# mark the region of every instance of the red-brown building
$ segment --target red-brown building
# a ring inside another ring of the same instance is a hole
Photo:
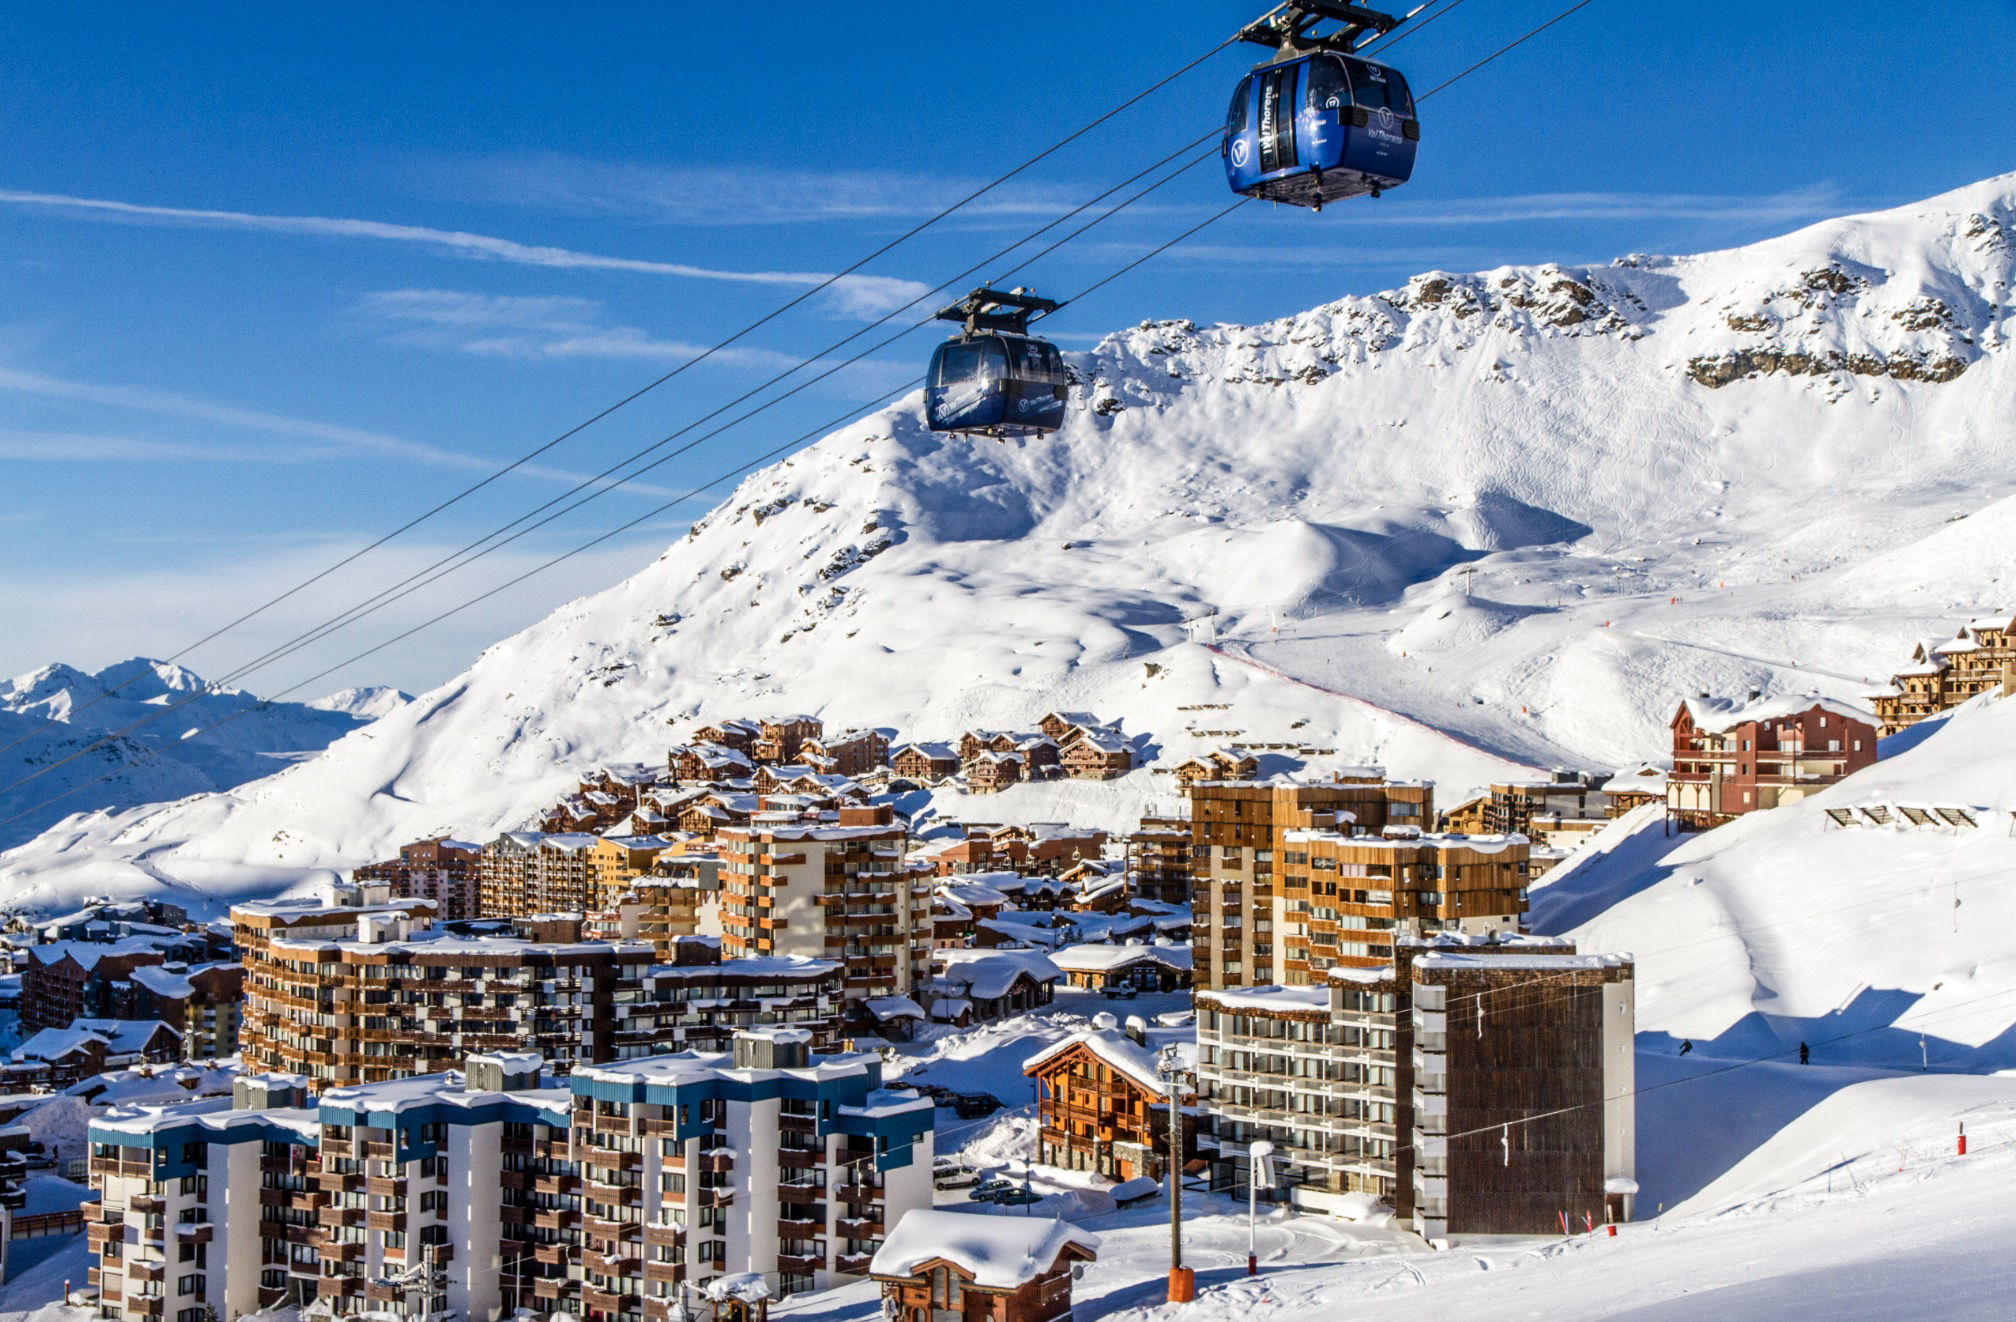
[[[758,724],[758,736],[750,748],[750,755],[755,762],[784,763],[796,762],[806,740],[815,739],[823,734],[823,721],[808,715],[791,715],[761,720]]]
[[[1706,698],[1684,701],[1671,721],[1674,763],[1667,785],[1668,812],[1687,828],[1706,829],[1746,813],[1793,803],[1877,761],[1877,729],[1869,713],[1832,700],[1808,696],[1736,703]]]
[[[358,867],[352,876],[359,882],[378,881],[390,883],[392,897],[432,900],[442,920],[464,920],[479,917],[479,870],[481,845],[444,838],[433,838],[402,846],[398,859]]]

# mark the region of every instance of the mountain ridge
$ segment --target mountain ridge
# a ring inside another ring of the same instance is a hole
[[[2004,333],[2016,271],[2016,174],[1888,212],[1830,221],[1763,243],[1696,256],[1426,273],[1383,295],[1347,298],[1254,327],[1145,322],[1068,359],[1076,382],[1067,426],[1053,437],[1008,441],[931,435],[908,399],[753,474],[648,567],[485,650],[468,671],[281,775],[181,805],[74,820],[0,859],[0,901],[35,904],[89,867],[132,887],[193,886],[220,897],[309,882],[438,830],[473,836],[524,824],[588,762],[652,760],[697,720],[795,709],[937,739],[971,725],[1018,726],[1057,706],[1118,718],[1172,760],[1228,739],[1328,751],[1278,757],[1273,770],[1384,761],[1395,774],[1438,779],[1449,802],[1490,780],[1556,765],[1612,766],[1658,754],[1671,700],[1703,688],[1852,694],[1900,662],[1907,642],[2016,588],[2016,543],[1949,528],[2004,522],[2016,464],[2016,388]],[[1170,794],[1168,782],[1142,771],[1112,786],[1026,786],[983,805],[941,801],[946,812],[1057,816],[1115,824]],[[1863,575],[1868,606],[1839,599]]]

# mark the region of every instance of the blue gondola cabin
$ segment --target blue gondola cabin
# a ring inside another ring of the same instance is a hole
[[[1229,109],[1223,144],[1224,163],[1232,190],[1250,197],[1315,208],[1337,200],[1398,186],[1411,176],[1420,134],[1411,92],[1398,70],[1354,56],[1318,51],[1257,68],[1240,83]]]

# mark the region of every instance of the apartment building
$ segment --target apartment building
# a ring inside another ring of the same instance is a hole
[[[1374,967],[1393,962],[1395,937],[1443,930],[1476,934],[1518,930],[1526,905],[1529,844],[1523,836],[1463,836],[1402,831],[1388,835],[1351,834],[1334,829],[1284,831],[1277,861],[1277,888],[1272,915],[1275,955],[1270,981],[1291,985],[1320,983],[1328,969],[1340,966]]]
[[[2016,617],[1999,614],[1971,620],[1950,640],[1924,640],[1915,645],[1909,662],[1885,686],[1863,695],[1873,706],[1881,735],[1890,735],[1929,717],[1943,713],[1983,693],[1998,690],[2007,693],[2016,687]]]
[[[1749,813],[1796,802],[1877,761],[1879,736],[1869,714],[1848,705],[1815,696],[1765,699],[1754,697],[1745,703],[1704,697],[1683,702],[1671,721],[1674,763],[1667,782],[1668,813],[1687,828],[1706,829]]]
[[[516,918],[542,914],[596,912],[610,907],[637,878],[651,873],[656,859],[673,843],[662,837],[608,837],[579,832],[551,834],[511,831],[483,846],[478,859],[478,916],[485,918]]]
[[[246,1080],[229,1110],[220,1101],[114,1111],[89,1126],[91,1180],[102,1196],[88,1232],[102,1317],[203,1322],[289,1304],[343,1316],[392,1313],[432,1321],[494,1322],[524,1309],[603,1322],[668,1322],[685,1289],[740,1272],[763,1272],[789,1293],[863,1275],[888,1225],[931,1200],[932,1104],[911,1094],[881,1089],[879,1059],[866,1055],[809,1057],[802,1032],[775,1030],[738,1036],[732,1054],[684,1054],[579,1070],[562,1086],[547,1081],[535,1053],[474,1054],[467,1071],[336,1089],[309,1104],[301,1080]]]
[[[246,969],[239,963],[219,963],[190,968],[177,963],[139,968],[132,972],[128,1019],[161,1021],[182,1034],[184,1059],[212,1061],[237,1054]]]
[[[614,1059],[630,1059],[679,1051],[724,1051],[736,1032],[773,1027],[801,1029],[810,1034],[814,1052],[835,1049],[842,1027],[842,967],[839,962],[788,956],[758,956],[722,961],[717,942],[688,939],[679,943],[674,959],[651,969],[637,991],[620,990],[612,1007]]]
[[[426,900],[432,904],[439,918],[449,922],[480,917],[480,867],[482,845],[438,837],[401,846],[398,859],[366,865],[355,870],[352,878],[361,883],[380,882],[389,884],[392,897]]]
[[[1492,782],[1485,794],[1447,811],[1442,828],[1451,832],[1477,835],[1508,834],[1535,835],[1535,822],[1558,821],[1605,822],[1612,816],[1606,790],[1586,777],[1559,771],[1552,780]]]
[[[353,906],[284,900],[236,905],[230,913],[247,972],[240,1048],[249,1069],[308,1076],[319,1087],[380,1081],[449,1069],[473,1051],[536,1049],[557,1069],[614,1058],[619,994],[640,992],[655,955],[649,944],[580,941],[578,921],[541,923],[542,938],[460,936],[435,926],[430,905],[415,899]]]
[[[751,758],[756,763],[789,764],[798,762],[806,740],[819,738],[824,733],[823,722],[815,717],[800,714],[763,719],[757,723],[758,733],[749,750]]]
[[[1193,882],[1191,855],[1190,822],[1187,817],[1167,816],[1143,816],[1137,829],[1125,838],[1127,872],[1131,893],[1137,898],[1186,906],[1190,901]]]
[[[723,828],[716,840],[722,856],[722,919],[724,952],[728,957],[785,956],[838,960],[844,966],[844,994],[849,1002],[908,995],[926,978],[932,933],[929,905],[933,873],[927,864],[906,862],[907,833],[887,805],[841,807],[834,822],[797,820],[790,814],[759,814],[745,826]]]
[[[1507,934],[1441,935],[1398,943],[1395,963],[1375,968],[1333,967],[1319,985],[1250,987],[1198,993],[1198,1103],[1209,1116],[1198,1146],[1214,1166],[1214,1180],[1244,1186],[1250,1178],[1249,1145],[1264,1138],[1276,1147],[1276,1195],[1301,1208],[1330,1211],[1355,1198],[1376,1197],[1423,1236],[1548,1233],[1564,1215],[1575,1225],[1630,1218],[1634,1171],[1633,970],[1628,956],[1577,954],[1571,943]]]
[[[1389,827],[1421,828],[1433,821],[1433,785],[1423,782],[1389,782],[1380,768],[1360,768],[1325,782],[1195,781],[1190,787],[1190,857],[1197,984],[1204,987],[1233,987],[1283,981],[1276,971],[1277,858],[1284,852],[1286,833],[1295,830],[1365,831],[1376,836]]]
[[[585,933],[598,940],[646,941],[652,945],[660,960],[671,961],[680,942],[694,936],[719,937],[721,933],[721,909],[720,856],[698,852],[674,855],[669,852],[658,855],[649,874],[630,878],[613,897],[603,896],[603,907],[589,913]]]

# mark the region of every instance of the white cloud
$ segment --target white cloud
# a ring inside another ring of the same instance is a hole
[[[430,169],[436,182],[491,202],[535,207],[574,214],[618,216],[670,224],[802,224],[806,222],[920,218],[938,213],[982,188],[982,179],[877,170],[746,170],[662,166],[598,161],[548,154],[483,160]],[[1049,216],[1070,209],[1083,199],[1078,188],[1015,181],[991,190],[960,209],[961,217]]]
[[[359,219],[261,214],[225,210],[170,207],[0,188],[0,204],[94,219],[186,227],[221,228],[330,238],[386,241],[419,245],[460,257],[550,268],[625,272],[711,281],[790,287],[815,287],[830,278],[822,273],[782,271],[733,271],[662,261],[608,256],[466,232]],[[843,307],[887,309],[923,292],[925,285],[892,277],[851,275],[838,279],[832,291]]]
[[[469,454],[384,433],[231,405],[144,387],[78,382],[0,365],[0,392],[34,395],[189,420],[255,432],[300,437],[327,443],[322,451],[305,455],[311,459],[331,459],[347,454],[376,455],[429,466],[488,472],[500,466],[496,458]],[[515,471],[530,477],[573,484],[584,480],[585,474],[528,463]],[[667,496],[668,491],[639,484],[626,488],[642,495]],[[38,436],[46,440],[49,433],[21,433],[32,444]]]

